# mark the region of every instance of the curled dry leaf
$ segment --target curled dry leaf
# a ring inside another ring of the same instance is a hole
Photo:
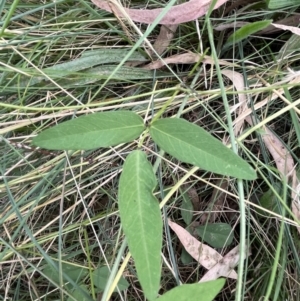
[[[162,60],[158,60],[151,63],[142,67],[149,70],[158,69],[168,64],[191,64],[196,63],[201,59],[203,59],[203,63],[206,64],[214,64],[214,62],[212,58],[208,56],[204,56],[200,54],[191,52],[190,51],[188,52],[171,56],[166,58],[164,58],[163,62]],[[220,60],[218,61],[219,65],[234,67],[233,66],[235,65],[225,60]]]
[[[201,55],[190,52],[186,52],[186,53],[175,55],[166,58],[162,61],[163,60],[158,60],[151,63],[145,66],[144,67],[144,68],[149,70],[158,69],[168,64],[190,64],[195,63],[200,59]]]
[[[183,228],[177,224],[169,220],[168,223],[171,228],[176,234],[179,239],[186,250],[192,257],[207,269],[211,269],[217,262],[223,258],[222,255],[209,246],[204,244],[200,242],[195,238],[187,231]]]
[[[241,91],[245,90],[245,87],[243,75],[235,71],[231,70],[222,70],[222,74],[229,78],[233,83],[237,91]],[[239,101],[239,105],[234,107],[236,108],[235,109],[239,108],[236,115],[239,116],[247,109],[246,96],[244,93],[239,93],[238,96]],[[244,121],[245,120],[241,120],[235,124],[235,126],[234,131],[236,136],[239,134],[242,129]]]
[[[204,282],[213,280],[217,279],[222,276],[236,279],[238,279],[231,276],[236,275],[234,269],[238,263],[240,254],[239,250],[239,246],[236,246],[236,247],[226,254],[222,260],[221,260],[203,276],[199,282]],[[250,254],[249,250],[243,254],[245,260],[246,256],[250,255]]]
[[[277,168],[281,174],[282,177],[286,177],[286,179],[291,178],[292,180],[292,203],[291,208],[293,213],[298,220],[299,223],[300,219],[300,200],[299,196],[300,192],[300,182],[296,174],[294,163],[294,161],[292,157],[281,141],[277,137],[274,133],[272,133],[266,126],[264,129],[265,133],[262,136],[263,141],[271,154],[275,162]],[[247,117],[246,120],[252,126],[252,121],[250,117]],[[298,232],[300,233],[300,227],[297,227]]]
[[[274,27],[279,29],[291,31],[293,33],[299,36],[300,36],[300,28],[293,26],[289,26],[281,24],[272,23],[272,24]]]
[[[300,18],[300,14],[299,13],[295,13],[290,16],[280,20],[276,21],[276,25],[279,25],[290,26],[294,27],[299,25]],[[266,28],[257,33],[263,35],[269,34],[273,34],[282,31],[283,29],[276,27],[272,24],[271,24]]]
[[[297,35],[300,35],[300,29],[296,26],[299,24],[300,20],[300,14],[296,14],[281,20],[276,23],[272,23],[267,27],[257,33],[257,34],[261,35],[272,34],[279,32],[283,30],[288,30]],[[221,31],[228,29],[235,28],[239,28],[251,23],[250,22],[236,21],[234,22],[217,25],[214,29],[214,30]]]
[[[262,138],[267,148],[271,154],[275,162],[276,166],[282,177],[287,177],[287,178],[291,176],[294,170],[294,162],[292,157],[277,136],[268,129],[268,127],[264,127],[264,133],[262,136]],[[253,125],[252,121],[250,117],[247,117],[245,120],[251,125]]]
[[[277,88],[278,87],[280,87],[284,84],[288,83],[287,88],[289,91],[296,84],[300,84],[300,77],[299,73],[289,73],[286,77],[286,78],[281,81],[276,83],[276,88],[274,88],[273,92],[271,96],[268,96],[259,102],[255,104],[254,105],[254,110],[256,111],[284,94],[284,89],[282,88]],[[252,108],[247,108],[241,115],[237,117],[237,118],[233,123],[234,125],[238,123],[243,120],[252,120],[246,118],[252,114]],[[294,108],[297,113],[298,113],[299,109],[295,108]],[[259,86],[259,84],[256,85]]]
[[[223,259],[223,256],[209,246],[204,244],[200,242],[195,238],[187,231],[183,228],[177,224],[169,220],[168,219],[168,223],[171,229],[175,232],[177,236],[188,253],[197,261],[203,266],[207,269],[210,269],[216,265],[220,261]],[[229,275],[227,273],[226,277],[236,279],[237,275],[235,271],[232,271]],[[226,276],[222,275],[220,276]]]
[[[285,30],[291,31],[293,33],[297,35],[300,35],[300,28],[297,27],[300,21],[300,14],[296,14],[281,20],[276,23],[272,23],[267,27],[257,33],[258,34],[260,35],[273,34],[280,31]],[[239,28],[252,23],[249,22],[237,21],[234,22],[217,25],[214,29],[214,30],[221,31],[232,28]]]
[[[285,147],[276,135],[271,132],[266,126],[264,130],[265,132],[262,137],[265,144],[272,156],[275,162],[277,168],[280,172],[283,177],[287,176],[287,177],[291,176],[294,169],[294,162],[292,157]]]
[[[178,27],[178,25],[176,24],[174,25],[162,25],[160,29],[160,32],[155,41],[153,45],[154,50],[155,48],[156,53],[160,55],[166,50],[173,38]]]
[[[167,24],[171,25],[185,23],[196,19],[206,14],[211,4],[212,0],[189,0],[191,1],[182,4],[171,7],[164,17],[160,20],[159,24]],[[132,21],[149,24],[153,23],[162,11],[162,8],[149,10],[131,9],[121,7],[119,3],[115,0],[92,0],[93,3],[98,7],[109,12],[113,12],[115,14],[119,17],[125,17],[125,13],[130,17]],[[216,9],[228,1],[229,0],[218,0],[213,8]]]

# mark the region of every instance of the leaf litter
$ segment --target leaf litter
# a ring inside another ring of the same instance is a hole
[[[165,15],[159,22],[159,24],[164,24],[171,25],[184,23],[192,21],[206,14],[209,9],[212,2],[211,0],[190,0],[188,2],[171,7]],[[154,9],[150,10],[146,9],[130,9],[122,7],[120,3],[115,0],[105,1],[107,0],[91,0],[97,7],[109,12],[113,12],[117,17],[129,17],[133,21],[141,23],[149,24],[153,23],[163,10],[163,8]],[[229,0],[218,0],[215,4],[213,9],[216,9],[228,1]]]
[[[300,192],[300,182],[298,178],[296,173],[294,161],[291,155],[284,145],[280,140],[275,133],[274,133],[266,126],[264,126],[264,133],[262,134],[262,138],[268,150],[272,156],[275,162],[277,168],[282,178],[286,178],[287,182],[290,178],[292,185],[292,194],[291,192],[292,200],[291,209],[297,220],[300,221],[300,200],[299,196]],[[252,126],[253,124],[250,114],[249,109],[247,110],[246,97],[243,93],[239,93],[240,111],[239,109],[238,114],[243,115],[243,118],[239,118],[238,121],[235,121],[236,127],[239,130],[243,124],[244,120]],[[237,90],[241,91],[245,90],[245,86],[244,81],[242,75],[234,71],[223,70],[222,73],[228,77],[232,80]],[[299,81],[298,76],[294,76],[296,77],[290,81],[292,82]],[[278,97],[278,90],[273,94],[272,98]],[[270,102],[270,98],[268,98],[262,102],[266,103]],[[300,234],[300,225],[297,229]],[[249,112],[249,114],[245,115],[245,111]],[[280,94],[284,93],[283,88]]]
[[[238,262],[239,252],[233,251],[235,252],[230,251],[228,254],[228,258],[224,261],[225,257],[224,257],[214,249],[207,245],[200,242],[194,237],[186,230],[177,224],[169,220],[168,219],[168,223],[171,229],[175,232],[177,236],[188,253],[198,262],[204,267],[209,270],[214,270],[206,277],[211,280],[216,279],[223,276],[228,278],[237,279],[237,274],[234,270],[234,268]],[[232,250],[234,250],[238,247],[236,247]]]
[[[199,282],[204,282],[214,280],[221,276],[227,277],[231,278],[232,273],[234,270],[239,261],[240,254],[239,245],[238,245],[226,254],[222,260],[221,260],[204,275]],[[244,259],[251,254],[249,250],[246,250],[243,256]]]
[[[177,235],[183,245],[189,254],[197,261],[209,270],[202,278],[199,282],[202,282],[216,279],[221,276],[237,279],[237,275],[233,268],[238,264],[240,254],[238,245],[223,257],[212,248],[200,242],[187,231],[175,223],[169,221],[169,225]],[[208,11],[211,1],[206,1],[190,0],[192,1],[172,7],[161,20],[158,24],[166,24],[160,28],[160,33],[154,44],[154,48],[160,56],[166,50],[174,36],[177,29],[177,24],[188,22],[196,19],[202,16]],[[296,217],[300,220],[300,202],[299,198],[300,182],[296,175],[293,159],[279,139],[265,126],[265,133],[263,136],[263,140],[271,154],[279,171],[284,176],[292,178],[292,210]],[[162,9],[145,10],[130,9],[124,8],[115,2],[108,2],[100,0],[92,0],[93,3],[100,8],[113,13],[120,17],[130,17],[132,21],[149,24],[153,22],[162,11]],[[181,54],[172,56],[163,60],[154,61],[143,68],[148,69],[158,69],[167,64],[176,63],[189,64],[198,62],[201,56],[191,52]],[[251,111],[247,108],[246,97],[243,93],[238,93],[239,102],[234,108],[238,108],[237,115],[239,118],[235,122],[235,134],[238,135],[242,130],[245,119],[252,126],[252,121],[250,117]],[[232,70],[223,70],[222,74],[228,77],[233,83],[237,91],[243,91],[245,88],[243,76],[239,73]],[[291,31],[295,34],[300,35],[299,29],[295,27],[272,23],[272,26],[278,29]],[[214,9],[218,8],[228,0],[221,0],[216,3]],[[269,96],[265,101],[261,102],[261,107],[270,100]],[[251,253],[247,251],[243,256],[245,257]],[[205,62],[213,64],[212,60]]]

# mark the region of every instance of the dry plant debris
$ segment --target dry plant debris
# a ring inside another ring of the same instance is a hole
[[[224,257],[214,249],[207,245],[200,242],[194,237],[186,230],[177,224],[169,220],[168,219],[168,224],[175,233],[188,253],[198,262],[204,267],[211,272],[205,277],[203,281],[213,280],[223,276],[228,278],[237,279],[237,275],[234,268],[238,262],[238,252],[231,250],[226,258]],[[237,246],[233,249],[236,250]]]
[[[291,208],[293,213],[298,220],[300,220],[300,213],[299,190],[299,179],[297,178],[294,161],[291,155],[275,133],[274,133],[266,126],[264,126],[264,134],[261,136],[266,146],[273,158],[275,162],[277,168],[280,173],[282,178],[286,177],[287,183],[289,179],[291,179],[292,187],[292,201]],[[243,125],[244,119],[248,124],[253,125],[253,122],[250,114],[245,116],[247,109],[246,95],[242,93],[238,93],[239,101],[238,106],[235,106],[235,110],[238,107],[236,124],[235,133],[237,135]],[[222,73],[231,79],[237,91],[245,91],[245,86],[243,76],[237,72],[228,70],[223,70]],[[276,97],[280,96],[284,91],[282,88],[280,92],[276,91],[273,95]],[[270,97],[269,99],[263,100],[262,103],[270,101]],[[298,76],[291,81],[297,82]],[[297,227],[299,234],[300,232],[300,227]],[[239,118],[239,114],[243,116],[243,118]]]
[[[212,2],[211,0],[189,0],[191,1],[182,4],[171,7],[164,17],[159,21],[159,24],[164,24],[171,25],[185,23],[196,19],[206,14]],[[142,10],[136,9],[130,9],[122,7],[117,1],[93,0],[91,1],[98,7],[109,12],[113,12],[119,17],[123,17],[127,18],[127,16],[133,21],[148,24],[152,24],[162,11],[163,9]],[[218,0],[213,8],[216,9],[228,1],[229,0]]]

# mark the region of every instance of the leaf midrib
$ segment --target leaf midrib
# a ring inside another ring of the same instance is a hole
[[[147,234],[143,225],[142,219],[139,217],[143,217],[141,208],[141,204],[138,200],[138,212],[142,214],[140,214],[138,215],[140,222],[143,234],[146,236]],[[141,198],[141,191],[142,191],[140,183],[144,182],[142,181],[141,181],[137,178],[137,186],[138,196],[140,200]],[[140,164],[140,156],[138,156],[136,167],[138,176],[141,173],[138,171],[142,170],[139,168]],[[146,241],[142,239],[143,253],[143,254],[147,254],[147,246],[144,242]],[[151,270],[150,262],[149,261],[148,256],[144,256],[146,257],[147,267],[147,271]],[[151,285],[152,288],[154,286],[152,282]],[[152,281],[152,277],[148,277],[151,279]]]

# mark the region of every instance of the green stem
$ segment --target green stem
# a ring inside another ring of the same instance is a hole
[[[272,267],[272,270],[270,278],[268,285],[266,294],[264,299],[265,301],[269,301],[270,296],[272,292],[272,287],[273,289],[274,285],[276,274],[278,268],[280,255],[282,246],[283,239],[283,235],[285,230],[285,223],[284,219],[285,215],[285,209],[283,205],[282,208],[282,216],[279,235],[277,243],[276,252],[274,260]],[[287,183],[286,178],[284,175],[283,186],[283,201],[286,205],[287,187]]]
[[[243,300],[243,284],[244,262],[244,256],[241,254],[246,254],[245,250],[246,248],[246,212],[244,198],[243,182],[241,179],[237,179],[240,213],[240,253],[238,271],[237,287],[236,291],[235,300],[239,301]],[[216,69],[221,92],[222,97],[227,119],[228,125],[228,129],[233,152],[238,154],[238,150],[235,141],[235,137],[233,129],[233,124],[231,116],[230,109],[224,85],[216,51],[214,44],[213,33],[211,22],[209,18],[209,14],[206,14],[206,20],[209,40],[211,48],[212,55]]]
[[[5,30],[8,26],[8,25],[13,14],[17,7],[19,0],[13,0],[15,1],[11,4],[10,9],[4,21],[4,23],[1,29],[0,33],[0,37],[2,37]]]

